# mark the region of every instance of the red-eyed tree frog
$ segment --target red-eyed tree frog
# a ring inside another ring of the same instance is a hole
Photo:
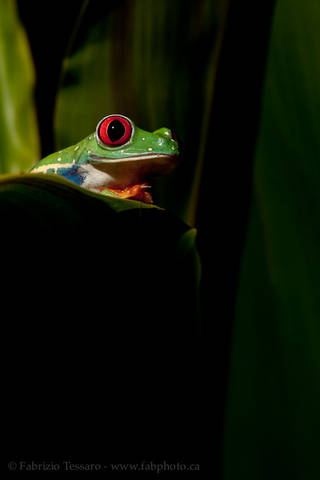
[[[149,186],[148,181],[150,177],[170,173],[177,164],[178,154],[178,144],[170,129],[166,128],[161,128],[151,133],[140,129],[126,116],[118,114],[112,114],[101,119],[97,125],[95,133],[89,135],[78,143],[46,157],[36,164],[29,172],[34,173],[58,174],[87,189],[104,194],[117,195],[123,198],[137,199],[148,203],[152,203],[152,197],[147,190]]]

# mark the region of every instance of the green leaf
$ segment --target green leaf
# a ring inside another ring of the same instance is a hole
[[[253,204],[242,265],[233,338],[230,379],[226,416],[224,479],[314,479],[319,475],[318,445],[320,390],[320,358],[319,349],[320,327],[320,285],[319,276],[320,254],[319,192],[320,178],[320,138],[319,134],[320,104],[320,45],[319,38],[320,4],[313,1],[284,0],[276,3],[266,75],[260,130],[255,157]]]
[[[63,148],[78,141],[96,128],[97,122],[106,114],[118,112],[127,115],[141,128],[152,131],[163,126],[171,128],[176,132],[181,144],[181,164],[168,180],[160,180],[154,183],[156,201],[177,214],[189,223],[193,223],[202,169],[205,142],[212,103],[216,66],[229,1],[225,0],[216,1],[202,0],[195,7],[192,2],[163,0],[159,3],[146,0],[136,0],[113,5],[90,2],[82,17],[78,32],[64,64],[65,68],[57,104],[56,120],[57,148]]]
[[[150,204],[92,193],[56,175],[27,174],[23,175],[5,175],[0,177],[0,216],[2,220],[2,246],[6,261],[2,265],[3,278],[13,277],[15,295],[32,295],[33,286],[27,282],[31,273],[36,275],[35,293],[41,298],[58,297],[59,293],[79,297],[78,284],[81,294],[92,299],[92,310],[108,322],[115,335],[118,330],[122,333],[122,327],[117,322],[120,308],[122,321],[128,331],[140,338],[149,331],[154,335],[180,336],[199,333],[198,300],[196,279],[197,257],[194,235],[189,227],[166,211]],[[64,286],[61,291],[58,278]]]
[[[32,61],[26,36],[18,17],[15,1],[3,0],[0,5],[0,134],[0,172],[16,172],[27,169],[39,159],[39,142],[33,97],[34,75]]]
[[[92,192],[77,185],[61,176],[52,174],[43,174],[38,174],[0,175],[0,187],[5,191],[10,186],[13,190],[21,188],[29,190],[36,189],[42,193],[38,200],[44,199],[43,207],[45,208],[50,204],[46,204],[46,192],[54,193],[55,196],[59,196],[67,202],[71,198],[82,198],[90,202],[90,199],[95,199],[101,202],[105,202],[109,207],[118,212],[134,209],[151,209],[162,210],[157,205],[143,203],[138,201],[124,199],[116,195],[108,195]],[[32,197],[31,192],[29,197]]]

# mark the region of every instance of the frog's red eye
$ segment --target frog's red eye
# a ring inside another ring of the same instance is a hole
[[[131,122],[125,117],[120,116],[116,115],[111,115],[106,117],[100,121],[97,127],[97,135],[99,140],[105,145],[110,147],[114,147],[123,145],[129,141],[132,135],[132,131],[133,131]]]

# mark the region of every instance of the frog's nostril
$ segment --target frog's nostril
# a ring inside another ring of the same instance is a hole
[[[155,130],[153,133],[164,138],[170,139],[172,137],[171,130],[167,128],[162,128]]]
[[[160,128],[162,129],[155,130],[153,133],[157,135],[162,138],[166,139],[167,141],[172,140],[176,142],[178,142],[177,135],[171,129],[167,128]]]

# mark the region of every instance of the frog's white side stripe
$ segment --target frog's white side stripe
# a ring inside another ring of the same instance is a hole
[[[32,169],[30,173],[46,173],[48,169],[54,169],[54,171],[61,168],[71,168],[75,165],[74,161],[73,163],[62,163],[48,164],[42,165],[36,168]]]

